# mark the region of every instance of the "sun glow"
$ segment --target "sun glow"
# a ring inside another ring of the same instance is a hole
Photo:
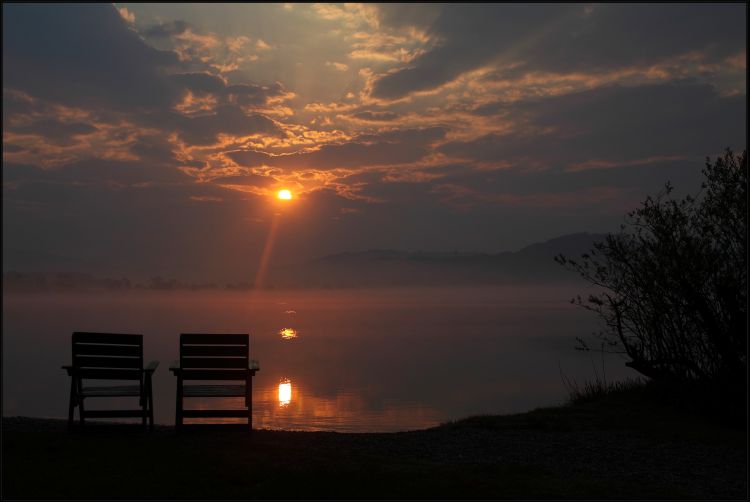
[[[278,390],[278,394],[279,406],[285,406],[290,404],[292,397],[292,389],[290,380],[286,380],[279,384]]]
[[[292,328],[284,328],[279,331],[279,333],[283,339],[289,339],[296,338],[298,335],[296,330]]]
[[[283,200],[290,200],[292,199],[292,195],[291,191],[287,189],[283,189],[283,190],[278,191],[277,196],[278,199]]]

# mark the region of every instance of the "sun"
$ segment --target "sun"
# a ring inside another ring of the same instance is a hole
[[[292,199],[292,195],[291,191],[287,189],[283,189],[283,190],[278,191],[277,196],[278,199],[283,200],[290,200]]]

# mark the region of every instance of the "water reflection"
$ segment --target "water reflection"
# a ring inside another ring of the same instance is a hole
[[[254,395],[254,427],[293,430],[333,430],[342,432],[383,431],[394,431],[426,428],[435,425],[444,419],[438,410],[431,407],[398,400],[385,399],[381,401],[372,402],[360,392],[342,389],[338,389],[329,394],[318,394],[308,387],[301,386],[296,379],[293,387],[290,378],[258,390]]]
[[[291,382],[287,379],[279,384],[278,389],[278,396],[279,406],[282,407],[289,405],[291,401],[292,397],[292,389]]]
[[[298,334],[297,330],[296,330],[292,328],[284,328],[279,331],[279,333],[283,339],[290,339],[297,338]]]
[[[444,421],[484,413],[514,413],[558,403],[567,397],[559,372],[583,382],[592,377],[590,354],[573,351],[576,336],[582,331],[595,331],[596,324],[583,309],[573,309],[569,304],[570,285],[529,287],[457,288],[261,292],[253,298],[253,319],[249,322],[247,292],[205,292],[86,295],[3,295],[3,396],[3,414],[66,418],[70,381],[58,367],[70,357],[70,333],[88,325],[107,332],[150,332],[144,355],[167,364],[178,356],[178,334],[188,325],[208,331],[219,325],[228,332],[251,332],[251,357],[260,360],[264,368],[253,379],[253,426],[260,428],[370,432],[402,430],[432,426]],[[155,418],[158,424],[174,424],[175,377],[162,369],[154,374]],[[244,408],[244,398],[207,398],[204,405],[224,409]],[[632,375],[615,354],[607,362],[607,376],[618,379]],[[293,330],[297,337],[285,339],[278,326]],[[204,406],[201,398],[187,399],[188,406]],[[28,372],[28,360],[38,361],[38,371]],[[278,303],[283,293],[289,303]],[[296,315],[284,312],[294,308]]]

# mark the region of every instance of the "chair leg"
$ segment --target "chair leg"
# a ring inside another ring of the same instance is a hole
[[[149,377],[147,387],[148,399],[149,421],[149,430],[153,432],[154,424],[154,415],[153,400],[153,396],[152,383]]]
[[[82,391],[82,380],[78,378],[77,383],[77,403],[79,408],[79,412],[81,428],[85,426],[85,420],[84,397]]]
[[[69,404],[68,425],[69,430],[73,428],[74,416],[74,412],[76,404],[77,399],[76,390],[76,385],[75,378],[71,377],[71,383]]]
[[[80,423],[81,427],[85,427],[85,421],[84,398],[80,397],[78,401],[79,413],[80,419]]]
[[[183,409],[183,389],[182,378],[178,377],[177,385],[176,406],[175,411],[176,415],[175,420],[175,430],[180,431],[183,424],[182,407]]]
[[[141,424],[144,431],[146,430],[147,426],[148,411],[147,404],[146,400],[144,399],[141,406],[142,424]]]
[[[148,412],[147,407],[146,392],[144,382],[144,378],[142,375],[139,385],[139,405],[141,409],[141,425],[143,430],[145,431],[147,427],[147,420]]]
[[[252,432],[252,378],[250,375],[246,380],[246,400],[247,414],[248,430]]]

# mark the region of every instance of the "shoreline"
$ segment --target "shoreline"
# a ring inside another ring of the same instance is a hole
[[[653,402],[644,402],[627,395],[613,395],[586,402],[510,415],[475,416],[427,429],[399,432],[363,433],[254,429],[250,434],[243,426],[195,426],[177,434],[172,426],[156,425],[153,433],[143,432],[136,424],[87,427],[86,431],[67,432],[65,420],[18,417],[3,417],[3,494],[8,498],[351,498],[598,498],[747,499],[747,428],[723,424]],[[41,484],[38,473],[47,473]],[[83,474],[86,483],[75,482]]]

